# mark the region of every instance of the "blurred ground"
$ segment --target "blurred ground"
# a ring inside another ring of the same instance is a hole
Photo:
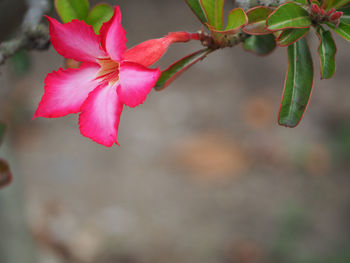
[[[0,201],[17,188],[23,189],[24,211],[34,242],[38,249],[38,263],[78,262],[85,263],[142,263],[150,262],[185,263],[330,262],[341,263],[350,262],[350,194],[349,190],[350,124],[349,84],[350,48],[344,40],[338,38],[338,72],[332,80],[319,81],[318,61],[315,53],[316,82],[309,109],[301,125],[294,129],[279,127],[276,122],[286,67],[286,53],[281,48],[268,57],[262,58],[242,51],[241,46],[216,52],[197,65],[162,92],[152,92],[145,104],[134,109],[127,108],[123,113],[119,131],[119,140],[121,147],[105,148],[80,135],[76,116],[54,119],[31,119],[43,92],[43,81],[47,73],[62,66],[63,60],[52,48],[46,53],[31,53],[31,71],[23,76],[14,75],[8,64],[0,77],[1,89],[1,116],[10,126],[6,140],[6,150],[0,149],[1,156],[9,158],[15,178],[12,186],[0,192]],[[183,1],[135,1],[119,0],[129,47],[144,40],[165,35],[169,31],[183,30],[196,31],[201,27]],[[173,46],[159,65],[163,69],[176,59],[199,48],[197,42]],[[317,41],[312,37],[309,41],[316,50]],[[6,229],[7,225],[0,225],[0,233]]]

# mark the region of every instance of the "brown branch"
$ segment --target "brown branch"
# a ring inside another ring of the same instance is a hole
[[[17,52],[24,49],[27,50],[45,50],[49,47],[50,43],[50,39],[48,29],[46,25],[41,23],[40,22],[44,14],[48,11],[49,7],[48,1],[44,0],[27,0],[29,8],[26,13],[22,23],[20,32],[17,37],[7,41],[2,42],[0,45],[0,65],[4,64],[7,59],[12,56]]]

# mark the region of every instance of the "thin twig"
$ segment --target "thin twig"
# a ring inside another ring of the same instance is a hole
[[[0,65],[4,64],[7,59],[12,56],[17,52],[24,49],[27,50],[45,50],[49,47],[50,43],[50,39],[48,29],[46,25],[41,23],[40,22],[43,16],[49,9],[49,4],[47,0],[27,0],[28,5],[29,7],[22,22],[21,29],[18,35],[14,38],[10,40],[2,42],[0,45]]]

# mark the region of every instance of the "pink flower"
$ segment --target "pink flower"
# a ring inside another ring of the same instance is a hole
[[[121,12],[117,6],[113,16],[109,22],[103,24],[99,35],[94,34],[93,28],[82,21],[74,20],[70,23],[62,24],[48,16],[51,41],[54,48],[64,57],[83,62],[79,69],[60,69],[47,75],[45,82],[45,92],[33,118],[40,117],[54,118],[73,113],[79,113],[79,123],[81,134],[96,142],[111,147],[114,143],[118,144],[117,140],[118,128],[121,114],[124,105],[132,107],[142,104],[158,79],[161,73],[159,69],[152,69],[146,68],[155,63],[166,51],[173,42],[186,42],[198,36],[184,32],[171,33],[166,37],[147,41],[126,51],[126,41],[125,32],[121,25]]]

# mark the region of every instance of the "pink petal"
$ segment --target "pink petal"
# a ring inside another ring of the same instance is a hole
[[[116,85],[111,86],[107,85],[101,85],[91,92],[82,107],[82,112],[79,117],[80,130],[83,135],[100,144],[110,147],[115,143],[117,143],[118,128],[123,105],[119,101],[118,96],[116,91],[117,87]]]
[[[53,18],[47,16],[49,23],[49,28],[51,40],[52,44],[59,54],[67,58],[70,58],[78,61],[89,62],[97,62],[95,58],[102,57],[106,57],[106,53],[102,49],[100,46],[100,37],[94,33],[92,26],[87,25],[85,22],[77,20],[73,20],[69,23],[61,24]]]
[[[125,36],[126,32],[121,25],[121,14],[120,9],[116,5],[113,17],[107,22],[103,24],[100,30],[101,40],[101,44],[104,49],[114,61],[122,61],[123,55],[126,50],[126,44],[127,40]]]
[[[124,55],[124,60],[134,62],[142,65],[146,67],[150,66],[160,59],[165,53],[168,49],[171,44],[177,42],[186,42],[192,39],[198,39],[194,36],[197,34],[192,34],[185,32],[171,32],[166,36],[162,38],[149,40],[142,43],[126,51]]]
[[[160,69],[149,69],[139,64],[131,62],[123,62],[120,66],[119,78],[120,86],[118,89],[118,93],[120,97],[120,101],[126,105],[132,107],[134,107],[142,103],[146,98],[149,93],[156,83],[161,73]]]
[[[81,106],[87,98],[89,93],[98,85],[98,81],[94,80],[100,67],[98,65],[90,63],[85,63],[78,69],[69,69],[65,70],[61,69],[48,74],[45,80],[45,91],[34,117],[49,117],[47,118],[61,117],[71,113],[76,113],[80,111]]]

